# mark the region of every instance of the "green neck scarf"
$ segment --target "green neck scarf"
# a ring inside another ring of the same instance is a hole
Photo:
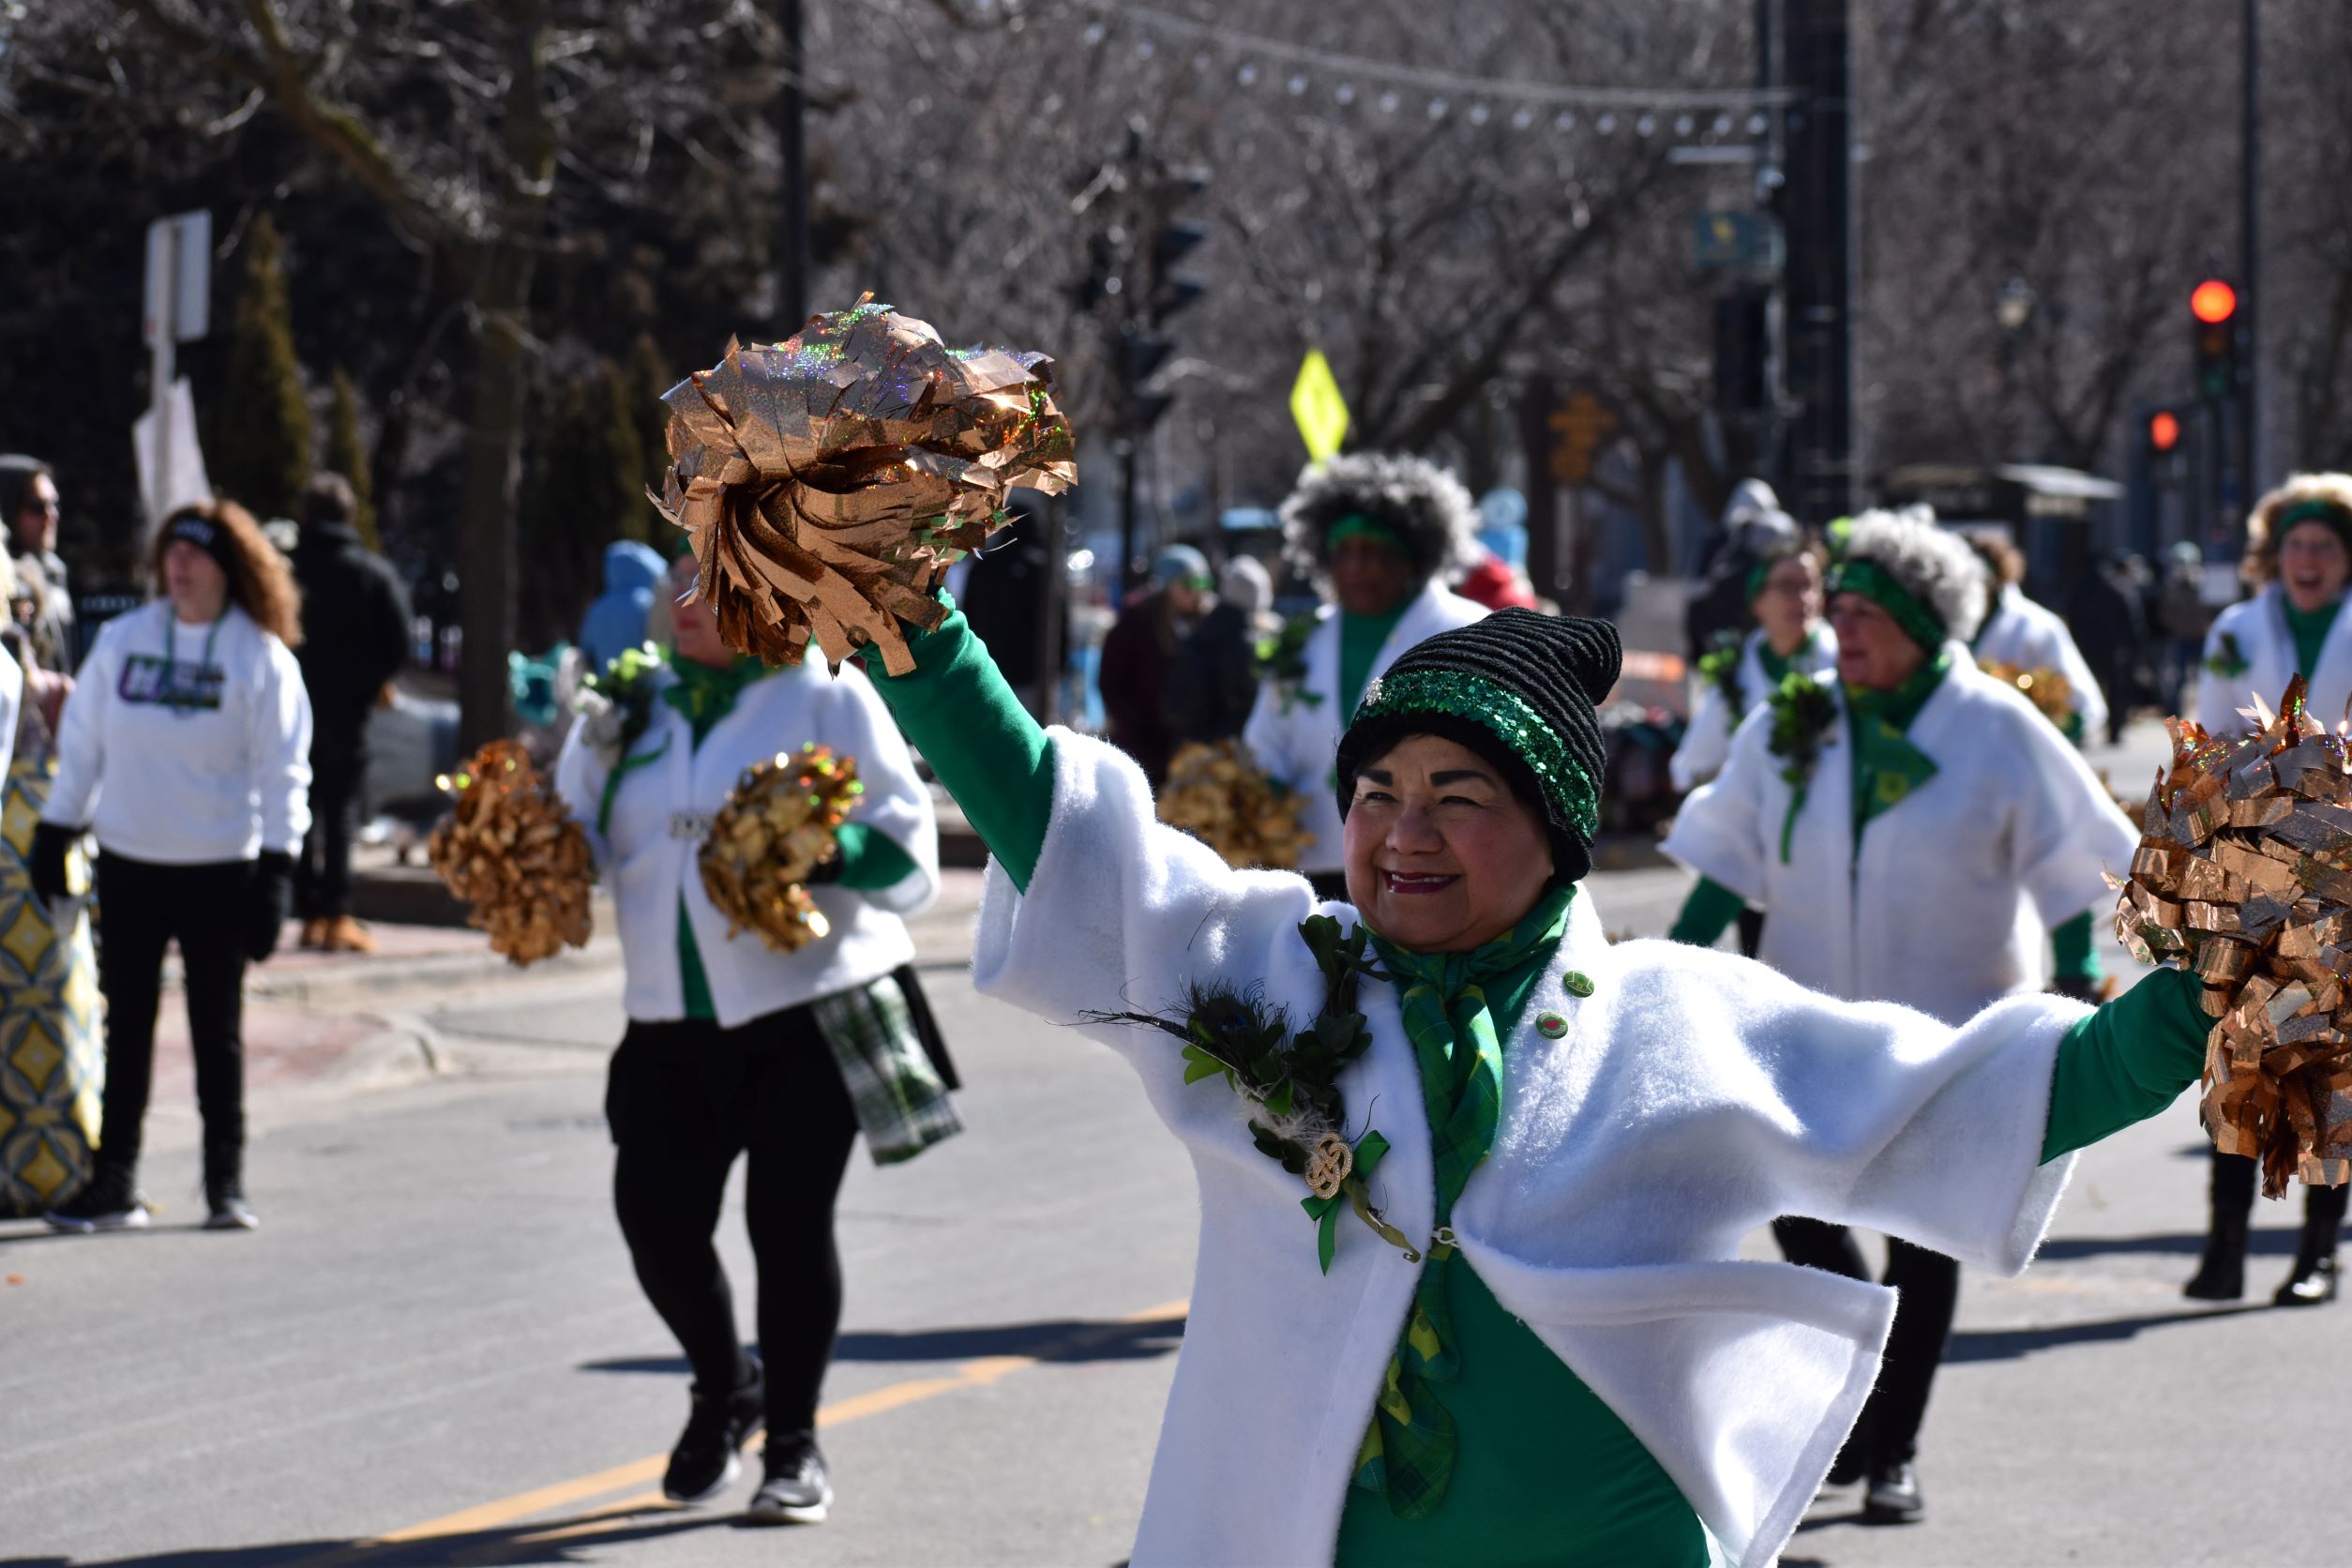
[[[716,668],[692,659],[673,658],[671,666],[678,680],[662,691],[662,699],[687,719],[698,746],[712,728],[731,710],[743,690],[768,672],[759,659],[739,656],[728,665]]]
[[[1901,585],[1891,573],[1874,560],[1842,562],[1833,571],[1828,587],[1829,594],[1855,593],[1880,606],[1912,640],[1931,655],[1939,650],[1949,636],[1943,623],[1924,603]]]
[[[2298,671],[2309,678],[2315,669],[2320,653],[2344,604],[2342,596],[2309,612],[2298,610],[2285,596],[2282,589],[2280,603],[2296,652]]]
[[[1924,663],[1899,686],[1884,692],[1845,688],[1853,741],[1853,827],[1858,847],[1862,829],[1870,820],[1899,804],[1938,771],[1937,764],[1907,739],[1907,730],[1952,667],[1948,649]]]
[[[1802,641],[1789,656],[1784,656],[1774,652],[1768,638],[1760,637],[1756,644],[1759,662],[1771,686],[1776,686],[1795,666],[1796,661],[1808,656],[1815,647],[1818,634],[1818,627],[1808,629]]]
[[[1374,933],[1373,946],[1399,991],[1403,1022],[1417,1057],[1432,1144],[1436,1184],[1436,1237],[1417,1283],[1414,1302],[1358,1457],[1354,1485],[1384,1492],[1393,1513],[1402,1519],[1426,1518],[1441,1504],[1453,1475],[1458,1444],[1454,1420],[1433,1390],[1459,1377],[1459,1362],[1452,1342],[1447,1274],[1457,1250],[1448,1239],[1451,1213],[1470,1177],[1490,1152],[1499,1127],[1502,1094],[1502,1051],[1488,988],[1527,965],[1560,941],[1576,891],[1574,884],[1548,892],[1511,931],[1470,953],[1409,953]]]

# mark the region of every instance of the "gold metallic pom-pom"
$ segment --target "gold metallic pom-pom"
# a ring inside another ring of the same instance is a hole
[[[2204,1011],[2216,1019],[2208,1040],[2202,1117],[2218,1151],[2259,1159],[2267,1194],[2278,1197],[2291,1176],[2312,1184],[2340,1184],[2352,1178],[2352,776],[2344,743],[2307,715],[2302,677],[2291,683],[2275,716],[2256,702],[2256,732],[2239,740],[2211,737],[2194,723],[2172,718],[2173,762],[2158,778],[2143,813],[2143,837],[2127,879],[2109,879],[2121,894],[2116,919],[2118,938],[2140,960],[2192,970],[2205,982]]]
[[[1299,795],[1277,788],[1257,764],[1241,740],[1232,739],[1213,743],[1190,743],[1177,750],[1156,801],[1160,819],[1202,839],[1234,867],[1294,868],[1313,837],[1298,825],[1304,802]]]
[[[715,906],[728,917],[730,940],[743,929],[753,929],[771,949],[787,954],[826,935],[830,926],[804,885],[814,868],[837,853],[838,830],[863,792],[852,760],[813,744],[746,769],[714,821],[698,859],[703,886]]]
[[[719,366],[692,375],[667,394],[669,470],[656,504],[669,520],[688,531],[700,570],[696,593],[714,604],[720,634],[730,646],[773,664],[799,662],[812,641],[834,667],[864,643],[877,644],[892,675],[914,668],[898,621],[930,628],[943,614],[930,592],[950,565],[1001,523],[1009,490],[1020,486],[1057,493],[1076,482],[1072,432],[1050,397],[1050,358],[1000,349],[948,350],[930,325],[872,302],[870,294],[851,309],[818,315],[785,342],[748,349],[731,341]]]
[[[2023,694],[2050,723],[2066,732],[2073,718],[2072,684],[2061,671],[2047,668],[2027,668],[2010,663],[1987,662],[1981,666],[1988,675]]]
[[[469,923],[488,932],[490,946],[520,967],[551,956],[566,945],[584,946],[590,938],[595,869],[587,838],[516,741],[499,739],[485,746],[457,775],[439,781],[456,796],[452,813],[434,829],[428,842],[429,862],[453,894],[471,906]]]

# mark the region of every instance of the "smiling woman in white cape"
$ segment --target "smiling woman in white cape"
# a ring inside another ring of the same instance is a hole
[[[1870,1388],[1893,1304],[1880,1288],[1737,1255],[1742,1234],[1784,1213],[1876,1228],[2003,1273],[2029,1260],[2067,1180],[2071,1151],[2164,1107],[2198,1074],[2205,1026],[2193,976],[2162,972],[2099,1012],[2056,997],[2009,999],[1954,1026],[1896,1004],[1837,1002],[1741,957],[1653,941],[1609,945],[1587,889],[1602,751],[1593,708],[1619,673],[1614,628],[1514,610],[1422,642],[1368,688],[1334,757],[1350,902],[1320,904],[1299,875],[1230,869],[1206,847],[1157,822],[1142,774],[1110,746],[1029,721],[958,614],[910,640],[917,669],[876,686],[993,851],[973,961],[979,988],[1104,1040],[1133,1064],[1155,1110],[1192,1153],[1203,1210],[1193,1306],[1134,1555],[1136,1562],[1631,1562],[1697,1568],[1712,1537],[1731,1563],[1771,1563],[1801,1518]]]

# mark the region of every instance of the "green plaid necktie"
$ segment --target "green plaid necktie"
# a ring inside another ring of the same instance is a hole
[[[1502,1049],[1485,988],[1560,940],[1575,888],[1549,893],[1511,932],[1470,953],[1422,955],[1402,950],[1374,935],[1375,949],[1399,989],[1403,1021],[1416,1055],[1432,1143],[1436,1187],[1435,1225],[1442,1231],[1470,1175],[1490,1152],[1499,1126],[1502,1086]],[[1426,1518],[1440,1506],[1452,1479],[1458,1445],[1454,1422],[1435,1390],[1460,1376],[1447,1296],[1454,1246],[1432,1244],[1417,1282],[1413,1303],[1358,1455],[1353,1485],[1385,1493],[1393,1514],[1408,1520]]]

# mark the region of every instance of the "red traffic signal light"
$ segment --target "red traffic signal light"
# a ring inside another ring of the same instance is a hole
[[[2182,432],[2179,418],[2169,410],[2159,410],[2150,416],[2148,425],[2148,437],[2150,448],[2158,453],[2169,453],[2177,449]]]
[[[2209,279],[2196,285],[2190,297],[2191,313],[2199,322],[2210,324],[2219,324],[2229,321],[2235,314],[2238,305],[2237,293],[2228,282],[2217,279]]]

